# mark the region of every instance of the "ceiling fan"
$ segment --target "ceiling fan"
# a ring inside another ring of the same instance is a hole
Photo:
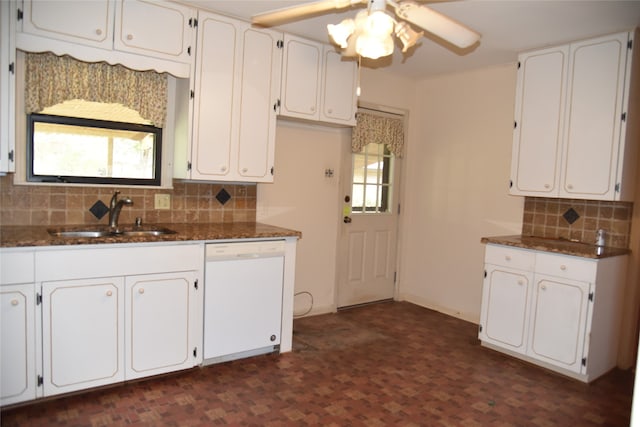
[[[404,52],[414,45],[424,32],[416,32],[409,24],[413,25],[443,39],[460,48],[470,47],[480,39],[480,34],[460,23],[436,11],[410,0],[322,0],[258,14],[252,17],[252,23],[263,26],[273,26],[286,22],[346,8],[367,5],[367,10],[359,11],[354,19],[346,19],[336,25],[328,24],[328,32],[334,42],[342,48],[344,56],[360,56],[373,59],[389,55],[393,52],[393,32],[402,43]],[[388,9],[393,10],[400,22],[388,13]]]

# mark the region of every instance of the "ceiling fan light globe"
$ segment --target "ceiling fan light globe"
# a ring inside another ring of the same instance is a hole
[[[406,22],[401,22],[396,24],[395,33],[399,40],[403,43],[403,47],[402,52],[404,53],[410,48],[415,45],[418,39],[424,35],[424,32],[417,32],[412,29]]]
[[[382,11],[373,11],[367,18],[363,25],[363,32],[372,37],[382,38],[389,36],[393,32],[394,26],[394,19]]]
[[[357,38],[355,49],[358,54],[363,57],[373,59],[377,59],[392,54],[394,46],[392,37],[390,35],[383,38],[373,37],[363,34]]]
[[[341,23],[336,25],[332,24],[327,25],[328,32],[333,41],[343,49],[348,46],[348,39],[353,33],[355,29],[355,22],[351,19],[344,19]]]

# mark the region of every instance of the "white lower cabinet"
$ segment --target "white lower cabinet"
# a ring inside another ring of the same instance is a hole
[[[200,243],[143,244],[46,247],[28,251],[0,250],[0,290],[2,346],[0,350],[2,373],[1,405],[5,405],[193,367],[202,363],[203,275],[204,246]]]
[[[488,244],[485,253],[485,277],[483,288],[479,338],[484,346],[501,351],[585,382],[592,381],[616,366],[622,296],[627,260],[626,256],[591,259],[498,245]]]
[[[35,305],[34,300],[35,292],[33,283],[26,284],[0,286],[0,373],[0,404],[5,405],[35,399],[36,395],[35,344]]]
[[[532,284],[532,273],[493,265],[486,265],[487,278],[483,290],[483,302],[481,315],[483,320],[481,336],[485,341],[509,348],[514,351],[522,353],[526,352],[527,323],[528,319],[530,292]]]
[[[590,305],[590,283],[555,278],[551,276],[536,275],[536,278],[530,325],[529,344],[527,354],[537,359],[575,372],[580,373],[583,367],[582,360],[587,327],[587,317]]]
[[[193,285],[196,280],[196,272],[181,272],[179,273],[135,276],[126,278],[125,289],[125,308],[126,315],[125,344],[125,379],[133,379],[192,367],[196,350],[188,333],[197,321],[196,312],[189,306],[196,301],[196,289]]]
[[[44,395],[48,396],[112,383],[124,380],[124,355],[123,350],[124,338],[124,280],[120,277],[49,282],[42,283],[43,343],[43,381]]]

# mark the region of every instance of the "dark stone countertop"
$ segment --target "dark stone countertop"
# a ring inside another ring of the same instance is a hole
[[[0,226],[0,247],[62,246],[68,245],[161,242],[182,241],[201,241],[290,237],[302,238],[302,232],[255,222],[245,222],[243,223],[184,223],[146,224],[141,229],[158,228],[167,228],[176,232],[157,236],[149,235],[138,235],[132,236],[112,235],[101,237],[58,237],[50,235],[49,230],[81,230],[85,229],[98,230],[105,230],[108,226],[102,225],[31,226]],[[126,226],[122,228],[136,229],[132,226]]]
[[[566,240],[528,236],[516,235],[504,236],[483,237],[480,243],[490,243],[549,252],[596,259],[625,255],[630,254],[631,250],[626,248],[606,247],[608,246],[600,247],[585,243]]]

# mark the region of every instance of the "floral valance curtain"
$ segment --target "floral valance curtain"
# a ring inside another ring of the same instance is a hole
[[[112,65],[105,63],[90,63],[82,62],[68,56],[59,56],[49,53],[26,53],[25,104],[26,113],[33,113],[68,100],[79,99],[87,101],[109,103],[118,103],[135,110],[144,118],[150,121],[154,126],[163,127],[165,122],[167,97],[167,76],[153,71],[135,71],[120,65]]]
[[[402,118],[393,118],[363,111],[357,112],[357,123],[352,132],[352,153],[360,152],[364,146],[370,143],[383,144],[388,145],[389,149],[396,157],[403,157],[404,141],[404,124]]]

